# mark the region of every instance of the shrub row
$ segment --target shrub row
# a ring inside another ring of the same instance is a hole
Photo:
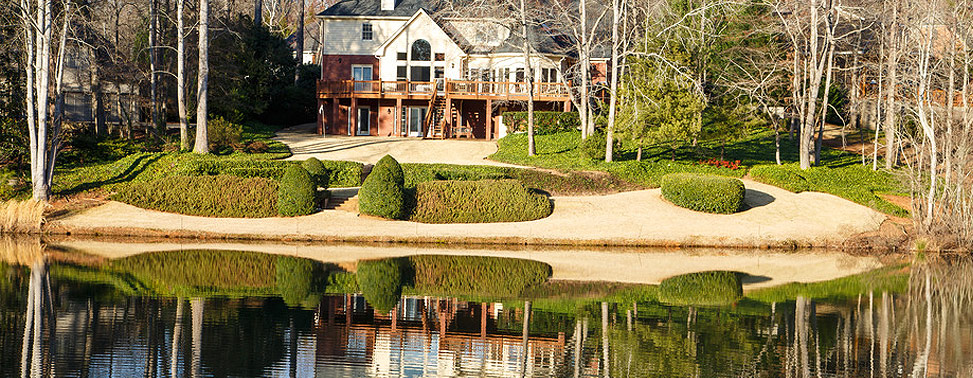
[[[752,180],[779,187],[792,192],[798,193],[810,190],[810,186],[805,178],[790,168],[776,165],[759,165],[750,169],[749,174]]]
[[[212,158],[210,159],[195,159],[181,162],[175,166],[171,174],[176,175],[198,176],[207,175],[230,175],[239,177],[250,178],[256,177],[270,179],[279,181],[283,177],[285,169],[294,163],[282,161],[262,160],[249,159],[245,160],[237,159],[228,159]]]
[[[664,198],[676,205],[693,210],[711,213],[726,214],[734,213],[742,209],[745,193],[745,188],[742,182],[738,179],[709,175],[682,173],[665,175],[662,180],[661,190]]]
[[[424,182],[449,180],[462,181],[470,181],[490,179],[510,179],[515,178],[517,170],[513,168],[490,166],[458,165],[440,164],[408,164],[401,164],[404,172],[404,186],[408,188],[414,188]]]
[[[577,112],[534,111],[534,133],[539,135],[544,134],[551,134],[564,131],[572,131],[580,128],[580,120]],[[503,112],[503,121],[507,128],[507,133],[526,132],[528,121],[528,112]]]
[[[278,215],[278,183],[272,180],[260,178],[244,178],[226,175],[214,176],[170,176],[145,182],[129,184],[122,187],[111,199],[142,208],[199,216],[247,218],[273,217]]]
[[[363,182],[363,170],[364,166],[362,163],[347,161],[335,161],[325,160],[320,163],[330,172],[329,183],[329,187],[354,187],[361,186]]]
[[[390,219],[404,219],[406,214],[405,207],[405,193],[403,185],[404,179],[402,168],[395,159],[390,156],[385,156],[375,165],[359,190],[359,213]]]
[[[740,273],[724,271],[710,271],[685,274],[668,278],[661,282],[658,289],[659,300],[665,303],[678,306],[722,306],[731,305],[741,298],[743,294]]]
[[[689,164],[681,162],[665,161],[623,161],[614,163],[606,169],[612,174],[623,180],[648,187],[655,188],[662,186],[662,178],[668,174],[681,173],[688,173],[705,174],[732,177],[742,177],[746,171],[740,170],[733,171],[729,169],[705,165]]]
[[[528,289],[545,282],[552,275],[552,267],[544,262],[522,259],[476,256],[418,255],[409,257],[414,273],[414,287],[418,292],[431,295],[496,297],[513,298],[518,296]]]
[[[416,190],[416,202],[412,220],[427,223],[479,223],[531,221],[551,215],[553,205],[547,196],[533,192],[516,180],[481,180],[479,181],[433,181],[419,184]]]

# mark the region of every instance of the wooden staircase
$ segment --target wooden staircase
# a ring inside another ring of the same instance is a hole
[[[444,139],[448,137],[448,131],[447,129],[451,119],[455,119],[455,109],[447,109],[447,100],[445,96],[434,95],[430,102],[427,114],[426,125],[431,128],[431,132],[425,134],[427,139]]]

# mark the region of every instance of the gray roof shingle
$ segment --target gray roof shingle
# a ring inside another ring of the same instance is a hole
[[[319,16],[362,16],[385,17],[410,17],[416,13],[420,8],[426,10],[427,13],[432,13],[440,8],[438,0],[396,0],[397,4],[392,11],[385,11],[381,10],[381,0],[342,0],[319,14]]]

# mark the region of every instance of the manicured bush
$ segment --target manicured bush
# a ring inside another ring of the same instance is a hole
[[[408,188],[414,188],[420,183],[424,182],[450,180],[465,181],[469,181],[489,179],[512,179],[518,170],[514,168],[490,166],[456,165],[444,164],[402,164],[404,175],[404,186]]]
[[[348,161],[336,161],[324,160],[320,163],[330,172],[329,183],[329,187],[335,188],[352,187],[362,186],[364,164],[361,163]]]
[[[534,131],[536,135],[551,134],[564,131],[572,131],[580,128],[580,120],[577,112],[534,111]],[[508,133],[527,132],[528,116],[528,112],[503,112],[503,121],[507,128]]]
[[[401,296],[403,283],[402,276],[402,260],[395,258],[388,259],[359,261],[357,275],[358,285],[367,302],[379,313],[387,313],[396,307]]]
[[[401,166],[394,158],[389,155],[386,155],[378,161],[372,169],[372,173],[379,171],[388,171],[394,182],[400,185],[404,185],[404,174]]]
[[[462,296],[481,296],[511,298],[517,297],[528,289],[545,282],[552,275],[552,266],[542,262],[523,259],[476,256],[418,255],[409,257],[414,273],[414,288],[421,293],[431,295]]]
[[[740,170],[734,170],[706,165],[692,164],[676,161],[663,160],[661,161],[626,161],[616,162],[606,168],[610,173],[625,181],[652,188],[656,188],[662,186],[662,178],[668,174],[679,173],[694,173],[733,177],[742,177],[746,171]]]
[[[278,206],[279,214],[283,216],[299,216],[311,214],[315,211],[316,191],[314,182],[310,174],[303,167],[296,165],[291,165],[285,172],[280,184],[280,189],[278,193]]]
[[[405,194],[402,183],[402,171],[397,162],[393,160],[384,164],[380,161],[368,176],[359,191],[359,213],[390,219],[405,219]]]
[[[732,304],[741,298],[743,294],[740,273],[724,271],[709,271],[685,274],[668,278],[660,283],[658,293],[660,301],[669,304],[679,306],[723,306]]]
[[[261,178],[244,178],[226,175],[216,176],[170,176],[145,182],[134,183],[122,186],[112,199],[142,208],[182,214],[215,217],[256,218],[277,216],[278,185],[275,181]]]
[[[287,167],[296,164],[291,162],[267,160],[241,159],[231,159],[215,157],[188,160],[175,164],[171,174],[195,176],[204,175],[231,175],[241,177],[258,177],[271,179],[279,181],[282,178]]]
[[[411,219],[418,222],[431,223],[478,223],[530,221],[546,217],[551,214],[553,205],[547,196],[533,192],[515,180],[482,180],[478,181],[437,181],[421,183],[416,190],[416,206]]]
[[[662,179],[661,191],[664,198],[676,205],[697,211],[721,214],[731,214],[740,210],[744,204],[745,188],[742,182],[737,179],[718,176],[684,173],[665,175]]]
[[[242,142],[242,138],[243,126],[236,124],[217,116],[216,118],[212,119],[207,122],[207,135],[211,150],[218,151],[238,145]]]
[[[306,160],[301,163],[302,167],[310,173],[315,182],[317,187],[320,188],[327,189],[329,184],[330,173],[318,159],[312,157]]]
[[[810,186],[805,178],[798,173],[788,167],[773,165],[759,165],[750,169],[749,174],[751,179],[763,183],[779,187],[792,192],[798,193],[810,190]]]

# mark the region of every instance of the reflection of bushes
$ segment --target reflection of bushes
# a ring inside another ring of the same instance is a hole
[[[897,293],[906,292],[908,288],[909,273],[901,265],[883,268],[859,274],[822,282],[806,283],[790,283],[773,287],[749,291],[746,298],[762,302],[784,302],[793,300],[799,296],[817,300],[830,299],[844,299],[853,298],[869,292],[893,292]]]
[[[545,263],[529,260],[508,258],[469,256],[420,255],[409,257],[415,272],[414,284],[416,290],[423,293],[434,293],[455,296],[469,295],[474,296],[513,297],[520,295],[527,289],[545,282],[552,273],[552,267]]]
[[[402,260],[394,259],[370,260],[358,262],[357,281],[362,293],[366,300],[377,312],[386,313],[394,309],[401,296],[402,288]]]
[[[682,306],[717,306],[730,305],[742,297],[742,286],[739,274],[734,272],[719,271],[692,273],[676,276],[663,280],[659,286],[659,299],[665,303]]]
[[[313,289],[312,284],[314,280],[314,265],[311,261],[306,259],[282,256],[276,259],[276,286],[278,291],[289,306],[297,306],[310,297]]]

